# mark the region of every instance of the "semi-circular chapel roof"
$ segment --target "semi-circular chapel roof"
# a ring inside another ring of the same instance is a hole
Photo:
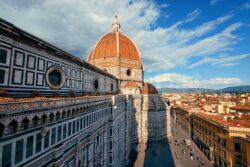
[[[154,85],[153,85],[149,83],[144,83],[143,88],[143,94],[158,94],[158,92]]]

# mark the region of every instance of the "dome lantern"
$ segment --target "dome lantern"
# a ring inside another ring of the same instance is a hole
[[[112,26],[112,31],[115,32],[120,32],[121,30],[120,31],[121,27],[120,22],[119,23],[118,16],[116,15],[113,21]]]

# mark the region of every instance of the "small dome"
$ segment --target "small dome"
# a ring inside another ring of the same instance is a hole
[[[156,88],[154,88],[156,87],[149,83],[144,83],[143,90],[143,94],[158,94],[158,92]]]

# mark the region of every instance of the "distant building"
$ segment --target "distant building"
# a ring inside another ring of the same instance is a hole
[[[176,122],[180,125],[185,132],[191,136],[191,126],[190,121],[191,123],[191,117],[192,111],[190,109],[182,107],[175,107],[174,110]]]
[[[226,117],[221,117],[217,115],[211,115],[203,113],[193,113],[191,117],[191,127],[192,131],[191,133],[193,139],[199,147],[204,153],[215,165],[215,166],[226,167],[238,166],[247,167],[250,165],[250,156],[249,141],[247,138],[248,135],[250,135],[250,122],[245,120],[238,119],[226,120]]]
[[[250,106],[233,106],[235,107],[230,107],[230,112],[233,113],[249,114],[250,114]]]
[[[250,148],[249,150],[250,142],[249,138],[250,132],[250,115],[236,112],[237,113],[225,114],[211,113],[203,110],[185,106],[177,106],[173,107],[176,119],[176,121],[179,125],[193,140],[197,144],[200,149],[210,160],[215,166],[220,167],[246,167],[250,166]],[[240,107],[230,107],[232,108],[243,109]],[[246,107],[243,108],[246,110]]]
[[[220,113],[223,114],[228,114],[229,112],[229,108],[233,106],[236,106],[236,102],[226,101],[220,101],[218,105],[216,107],[216,112],[220,114]]]

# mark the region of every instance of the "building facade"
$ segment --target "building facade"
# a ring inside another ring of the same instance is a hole
[[[250,135],[250,123],[246,124],[239,121],[237,123],[234,121],[228,121],[223,119],[217,115],[210,115],[202,113],[193,113],[191,117],[191,130],[192,130],[191,134],[193,139],[199,147],[209,159],[213,162],[215,166],[226,167],[245,167],[249,166],[250,157],[249,142],[248,136]]]
[[[56,166],[78,167],[107,166],[122,167],[128,164],[130,151],[136,148],[137,143],[145,141],[151,136],[156,140],[164,139],[166,126],[164,115],[166,116],[166,108],[154,86],[143,83],[143,67],[139,52],[134,42],[120,31],[120,24],[116,17],[112,26],[112,31],[99,40],[89,55],[88,63],[24,31],[4,20],[0,19],[0,154],[0,166],[4,167],[25,166],[39,167]],[[160,130],[156,124],[159,120],[161,124]]]
[[[194,110],[191,108],[177,106],[173,108],[177,123],[192,139],[200,149],[216,167],[246,167],[250,166],[250,153],[249,144],[250,126],[249,119],[248,115],[241,115],[241,118],[237,115],[227,114],[223,114],[221,115],[213,113],[209,113],[201,111]]]
[[[176,123],[178,123],[185,132],[191,136],[191,123],[190,125],[191,120],[191,116],[192,112],[188,109],[183,107],[176,107],[172,108],[174,109],[174,115]]]

